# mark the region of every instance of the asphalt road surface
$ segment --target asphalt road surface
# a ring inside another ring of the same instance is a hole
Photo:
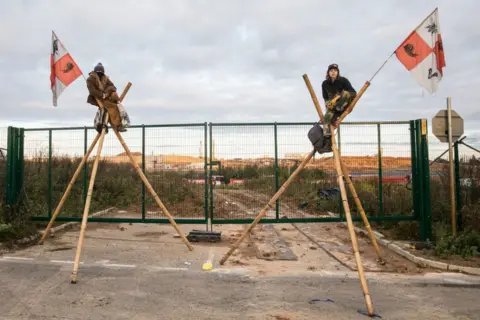
[[[126,265],[95,266],[83,264],[77,284],[70,284],[71,264],[40,261],[0,260],[0,319],[131,319],[281,319],[285,320],[302,319],[370,319],[357,311],[366,308],[358,279],[312,275],[264,277],[251,276],[226,270],[222,272],[207,272],[178,268],[131,268]],[[480,287],[450,287],[402,282],[379,281],[369,280],[369,286],[376,312],[384,319],[480,319]],[[308,303],[313,299],[329,299],[334,302],[322,302]]]

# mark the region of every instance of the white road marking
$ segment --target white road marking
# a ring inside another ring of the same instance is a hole
[[[138,266],[134,265],[120,264],[112,264],[104,263],[99,265],[102,265],[100,266],[113,267],[118,267],[131,268],[135,268]]]
[[[190,268],[173,267],[164,267],[154,266],[150,266],[146,268],[157,271],[188,271],[189,269]]]
[[[7,256],[0,258],[3,260],[23,260],[30,261],[34,260],[34,258],[22,257],[12,257]]]
[[[58,260],[50,260],[50,262],[55,263],[73,264],[74,262],[74,261]],[[84,264],[84,262],[80,262],[80,264]]]

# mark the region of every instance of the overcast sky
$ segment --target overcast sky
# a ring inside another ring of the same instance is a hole
[[[121,1],[61,1],[1,0],[0,5],[0,81],[0,124],[32,127],[83,126],[92,124],[96,108],[86,103],[87,92],[84,80],[80,78],[66,89],[59,98],[58,107],[53,107],[49,76],[51,32],[55,32],[86,75],[98,61],[104,64],[106,72],[121,90],[129,80],[133,85],[124,103],[134,124],[225,122],[315,121],[317,116],[301,75],[307,73],[319,97],[327,66],[334,62],[339,64],[341,73],[359,90],[385,60],[420,22],[438,6],[446,63],[439,91],[434,96],[422,89],[394,55],[378,75],[347,120],[351,121],[402,120],[426,118],[429,122],[439,109],[445,108],[447,96],[451,96],[453,108],[465,119],[466,141],[480,147],[480,115],[478,94],[480,82],[480,24],[477,14],[480,10],[480,2],[476,0],[448,1],[318,1],[279,1],[181,1]]]

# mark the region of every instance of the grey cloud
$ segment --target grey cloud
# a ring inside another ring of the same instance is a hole
[[[85,73],[89,72],[98,61],[102,62],[119,89],[131,81],[133,85],[124,104],[135,124],[172,123],[214,121],[249,121],[262,122],[285,121],[315,121],[317,116],[302,77],[307,72],[321,102],[321,87],[327,65],[332,62],[340,63],[341,72],[349,78],[358,91],[388,56],[434,7],[431,3],[412,1],[384,1],[352,2],[347,5],[339,2],[287,1],[233,1],[212,3],[207,1],[185,1],[159,2],[154,0],[138,2],[61,2],[47,1],[37,2],[3,1],[0,5],[0,28],[11,31],[0,34],[0,79],[3,85],[0,89],[0,122],[20,121],[39,126],[91,125],[96,108],[86,104],[86,89],[82,79],[77,80],[60,96],[58,108],[52,108],[49,84],[49,58],[51,29],[55,31]],[[441,1],[439,5],[441,27],[446,51],[447,67],[437,96],[422,95],[422,90],[394,55],[377,76],[348,119],[352,121],[430,119],[445,103],[445,96],[452,95],[455,109],[466,117],[466,128],[474,128],[467,123],[478,114],[467,118],[477,107],[474,94],[478,85],[476,78],[479,66],[478,22],[473,13],[480,8],[476,1],[462,1],[463,10],[458,12],[455,3]]]

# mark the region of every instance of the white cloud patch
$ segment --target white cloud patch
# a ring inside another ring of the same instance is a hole
[[[475,141],[480,141],[475,120],[480,120],[476,95],[480,81],[476,75],[480,72],[480,26],[475,14],[480,10],[480,3],[474,0],[462,1],[461,11],[457,3],[445,0],[434,3],[414,1],[369,1],[365,2],[297,1],[160,1],[29,1],[5,0],[0,2],[0,29],[8,31],[0,33],[0,97],[0,124],[27,123],[36,127],[74,125],[78,126],[91,125],[96,109],[86,103],[87,89],[81,77],[61,94],[58,108],[53,108],[49,80],[49,60],[51,33],[53,28],[86,75],[99,60],[105,65],[106,71],[120,90],[130,81],[133,85],[124,103],[134,124],[236,121],[316,121],[316,113],[302,78],[307,72],[319,98],[326,68],[332,62],[339,63],[342,74],[350,79],[358,91],[392,52],[438,4],[447,65],[439,90],[433,97],[424,92],[394,55],[374,80],[348,119],[352,121],[431,119],[440,108],[445,108],[447,96],[451,96],[454,109],[464,117],[466,133]]]

